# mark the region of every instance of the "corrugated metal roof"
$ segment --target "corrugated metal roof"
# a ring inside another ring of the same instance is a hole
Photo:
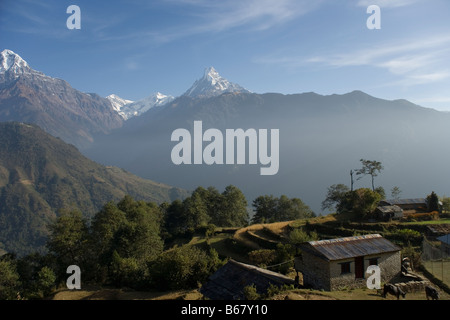
[[[240,300],[245,299],[244,292],[244,288],[247,286],[254,285],[259,293],[265,293],[271,284],[274,285],[281,286],[285,284],[294,284],[294,280],[284,275],[254,266],[238,262],[230,259],[227,264],[226,264],[209,277],[208,282],[199,290],[202,294],[212,300]]]
[[[326,240],[308,242],[304,245],[308,246],[321,256],[329,260],[339,260],[381,253],[400,251],[402,249],[400,248],[378,234],[367,235],[341,238]]]
[[[413,199],[398,199],[382,200],[385,202],[390,204],[391,205],[405,205],[422,204],[426,204],[426,199],[424,198],[415,198]]]
[[[377,209],[383,213],[400,212],[404,211],[399,207],[396,205],[392,205],[390,206],[378,206]]]

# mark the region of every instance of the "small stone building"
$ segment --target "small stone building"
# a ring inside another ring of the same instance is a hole
[[[303,275],[303,286],[330,291],[346,288],[360,288],[367,286],[366,271],[370,265],[379,265],[381,273],[381,282],[388,282],[401,272],[401,248],[392,243],[377,233],[368,235],[307,242],[300,245],[301,255],[295,259],[295,269]]]
[[[396,199],[384,200],[380,201],[379,206],[396,206],[403,210],[403,213],[421,213],[428,212],[428,207],[427,200],[424,198],[415,198],[413,199]]]
[[[381,220],[388,221],[392,219],[399,219],[403,217],[403,209],[396,205],[391,205],[389,206],[378,206],[376,210],[375,211],[374,215],[376,219]]]
[[[272,286],[294,285],[294,280],[284,275],[251,265],[245,264],[231,259],[222,267],[209,277],[208,282],[201,287],[200,292],[207,298],[213,300],[241,300],[245,299],[244,291],[245,287],[251,286],[255,286],[257,293],[262,294],[267,293],[268,288]]]

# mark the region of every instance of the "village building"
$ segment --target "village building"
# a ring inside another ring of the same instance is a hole
[[[257,293],[264,295],[271,286],[276,286],[281,287],[284,285],[294,285],[294,280],[284,275],[251,265],[242,263],[231,259],[222,267],[209,277],[208,282],[201,287],[200,292],[209,299],[214,300],[243,300],[246,298],[244,294],[244,288],[250,286],[255,286]]]
[[[413,199],[396,199],[384,200],[380,201],[379,206],[383,207],[384,206],[396,206],[400,208],[403,212],[404,214],[417,213],[423,213],[428,212],[428,207],[427,200],[424,198],[415,198]]]
[[[386,206],[378,206],[375,211],[374,216],[377,220],[389,221],[390,220],[395,219],[399,219],[403,217],[403,209],[396,205],[390,205]]]
[[[302,253],[295,259],[295,270],[303,275],[303,286],[315,289],[331,291],[346,288],[358,288],[367,286],[366,273],[367,268],[371,265],[377,265],[380,269],[381,282],[387,283],[401,273],[401,248],[392,243],[378,234],[372,234],[368,235],[307,242],[298,245]]]

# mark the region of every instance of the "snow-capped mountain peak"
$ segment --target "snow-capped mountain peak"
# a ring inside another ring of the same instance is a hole
[[[185,96],[194,97],[211,97],[218,96],[224,93],[229,92],[250,92],[239,85],[231,82],[224,78],[216,71],[214,67],[210,67],[205,69],[203,77],[195,82],[191,88],[184,93]]]
[[[221,80],[225,80],[227,79],[223,79],[215,69],[214,67],[208,67],[207,69],[206,67],[204,74],[204,78],[206,78],[211,81],[212,84],[214,84],[221,81]]]
[[[0,54],[0,73],[4,73],[8,71],[18,74],[28,73],[32,71],[27,62],[20,57],[19,55],[8,49],[4,49]]]
[[[120,97],[114,94],[112,94],[108,96],[105,98],[109,100],[111,104],[113,109],[117,112],[124,118],[124,115],[122,111],[121,111],[124,106],[128,104],[132,103],[135,101],[123,99]]]
[[[110,101],[114,109],[121,115],[123,119],[127,120],[133,117],[140,116],[151,108],[164,105],[176,99],[172,96],[165,95],[159,92],[157,92],[141,100],[135,102],[128,100],[123,99],[115,95],[111,95],[106,98]]]

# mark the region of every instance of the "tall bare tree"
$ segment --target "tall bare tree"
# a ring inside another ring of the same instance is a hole
[[[372,190],[375,191],[374,183],[374,179],[384,168],[381,163],[381,162],[373,160],[369,160],[361,159],[360,160],[362,164],[362,168],[356,171],[356,175],[361,175],[365,176],[366,175],[370,175],[372,180]],[[362,178],[361,176],[358,180]]]

